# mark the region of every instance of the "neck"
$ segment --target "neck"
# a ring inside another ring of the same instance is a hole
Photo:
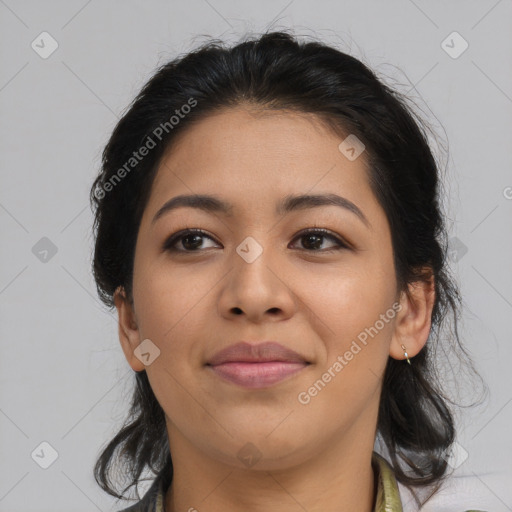
[[[239,468],[208,457],[191,444],[174,426],[168,423],[168,430],[174,469],[172,482],[165,497],[165,512],[189,511],[232,512],[243,510],[250,512],[266,512],[270,509],[277,512],[296,512],[303,509],[309,512],[332,511],[339,512],[357,510],[363,512],[374,511],[376,487],[371,461],[374,439],[363,439],[355,424],[352,432],[347,432],[343,440],[326,439],[314,456],[295,466],[271,471]]]

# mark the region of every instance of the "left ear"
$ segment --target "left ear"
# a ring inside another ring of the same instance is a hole
[[[434,274],[430,271],[425,278],[408,284],[407,290],[401,293],[400,302],[401,307],[397,314],[394,331],[390,347],[390,356],[395,359],[402,360],[406,359],[402,345],[405,347],[409,358],[412,358],[420,352],[426,343],[431,329],[431,319],[435,298]]]

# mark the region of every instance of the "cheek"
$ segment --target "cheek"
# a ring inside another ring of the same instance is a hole
[[[159,355],[146,369],[152,389],[158,401],[166,412],[188,411],[183,417],[200,424],[206,420],[203,409],[191,407],[190,390],[194,386],[201,356],[198,342],[209,332],[207,324],[209,311],[214,305],[208,299],[207,291],[212,288],[216,281],[208,282],[210,278],[204,273],[185,272],[167,265],[145,265],[141,262],[134,283],[135,304],[141,339],[150,339],[159,349]],[[172,416],[173,421],[177,419]]]
[[[378,323],[379,334],[388,337],[391,330],[390,318],[386,318],[386,322],[379,321],[381,314],[385,314],[392,306],[395,288],[393,274],[389,272],[385,272],[377,265],[372,266],[365,263],[357,267],[353,267],[350,271],[334,273],[320,281],[313,279],[301,292],[306,302],[321,322],[324,338],[330,340],[330,350],[341,350],[361,333]]]
[[[205,300],[207,292],[212,289],[216,282],[211,273],[203,272],[199,269],[196,273],[179,266],[172,266],[164,261],[146,265],[141,258],[140,265],[136,265],[134,271],[134,296],[138,322],[141,335],[150,338],[154,338],[164,344],[170,344],[177,333],[192,330],[197,323],[190,321],[198,316],[196,311],[201,302]]]
[[[319,361],[314,375],[301,390],[301,395],[296,397],[299,404],[306,404],[302,410],[307,422],[319,417],[330,417],[333,425],[347,424],[355,417],[362,413],[368,405],[378,402],[381,381],[389,356],[389,345],[391,341],[396,313],[392,307],[394,298],[394,283],[393,278],[377,272],[347,275],[324,283],[315,294],[311,289],[307,293],[311,299],[308,305],[321,320],[317,324],[317,334],[322,339],[325,352]]]

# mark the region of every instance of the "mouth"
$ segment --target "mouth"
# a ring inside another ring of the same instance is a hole
[[[275,342],[266,342],[255,345],[245,342],[240,342],[218,352],[209,361],[206,366],[214,375],[226,381],[248,389],[259,389],[269,387],[293,376],[308,367],[311,363],[297,353]]]
[[[284,380],[299,372],[309,366],[309,363],[286,362],[280,361],[268,361],[266,362],[228,362],[213,366],[208,366],[216,375],[228,381],[243,387],[253,389],[265,388]]]

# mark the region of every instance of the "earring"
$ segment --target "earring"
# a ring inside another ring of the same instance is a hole
[[[401,348],[403,349],[405,357],[407,360],[408,364],[411,364],[411,362],[408,356],[406,349],[406,348],[402,343]]]

